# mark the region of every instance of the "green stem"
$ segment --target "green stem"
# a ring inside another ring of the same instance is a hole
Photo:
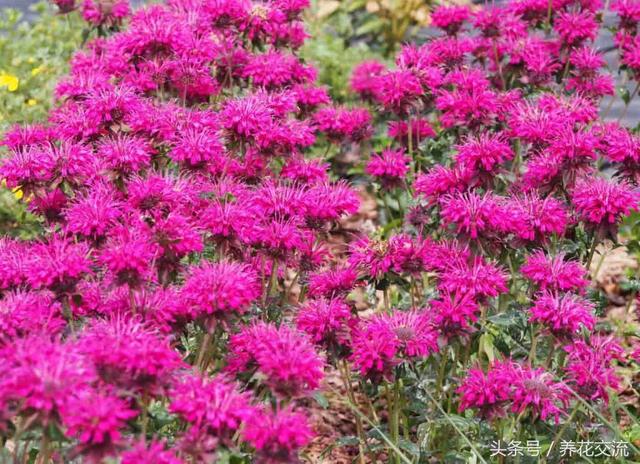
[[[599,259],[595,270],[592,277],[592,282],[596,284],[597,278],[597,277],[602,266],[606,255],[607,254],[603,251]]]
[[[436,382],[436,393],[438,397],[440,397],[442,391],[447,360],[446,360],[444,353],[441,357],[439,366],[438,370],[438,374]]]
[[[37,464],[48,464],[51,458],[52,450],[49,436],[46,430],[43,430],[40,449],[36,461]]]
[[[598,244],[598,236],[597,232],[594,232],[594,234],[592,244],[587,257],[586,266],[585,266],[588,272],[590,268],[590,267],[594,254],[596,248]]]
[[[637,292],[633,291],[627,303],[625,308],[625,312],[626,314],[630,314],[631,307],[636,297],[636,293]]]
[[[550,448],[547,454],[549,454],[555,445],[557,443],[561,440],[566,430],[577,414],[581,408],[580,403],[576,404],[571,413],[552,441]]]
[[[395,381],[394,383],[393,392],[391,387],[390,389],[389,383],[385,383],[384,387],[387,405],[388,426],[390,433],[390,440],[392,444],[396,447],[398,446],[398,441],[397,432],[398,428],[396,423],[395,398]],[[391,448],[388,453],[393,456],[391,461],[395,464],[398,464],[399,461],[397,456],[391,452]]]
[[[205,357],[208,347],[211,342],[213,335],[210,331],[207,331],[204,336],[198,350],[197,360],[195,366],[203,371],[204,368],[204,363]]]
[[[349,372],[349,367],[346,360],[343,360],[341,364],[338,364],[339,369],[347,394],[349,400],[352,404],[356,405],[355,395],[353,389]],[[359,451],[358,462],[361,464],[365,464],[365,443],[366,445],[362,421],[359,414],[355,414],[356,428],[358,439],[358,445]]]
[[[531,329],[531,346],[528,359],[531,366],[533,367],[535,363],[537,351],[537,333],[536,326],[532,324]]]

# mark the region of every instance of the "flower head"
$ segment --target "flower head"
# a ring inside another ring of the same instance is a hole
[[[296,324],[299,329],[309,335],[315,343],[334,349],[347,345],[349,340],[351,331],[355,326],[357,320],[353,315],[350,307],[342,299],[326,299],[322,298],[307,301],[301,306],[296,317]]]
[[[578,339],[563,348],[568,354],[568,359],[565,369],[570,382],[576,387],[577,392],[587,399],[592,400],[602,399],[607,404],[609,399],[609,389],[618,390],[620,386],[620,379],[613,366],[614,360],[624,360],[624,351],[615,338],[598,335],[594,335],[589,342]]]
[[[416,358],[424,358],[438,351],[437,334],[432,325],[427,313],[415,311],[395,311],[390,315],[377,315],[361,323],[352,336],[352,351],[351,360],[360,371],[362,375],[376,379],[392,376],[392,368],[404,360],[410,360]]]
[[[296,458],[296,453],[310,442],[314,434],[305,415],[290,408],[286,408],[277,412],[262,411],[251,418],[247,423],[243,431],[243,438],[257,450],[257,463],[294,462]]]
[[[542,290],[559,290],[563,291],[580,290],[584,289],[589,283],[585,278],[586,271],[580,263],[575,261],[565,260],[564,255],[560,254],[553,256],[547,256],[542,250],[538,250],[528,256],[525,263],[520,270],[523,275],[532,281]]]
[[[184,285],[181,292],[186,304],[190,305],[194,314],[198,316],[215,315],[221,315],[232,312],[243,313],[259,295],[260,291],[257,276],[247,265],[239,263],[222,261],[218,263],[206,263],[190,268]]]
[[[404,152],[404,150],[396,150],[388,149],[379,154],[372,155],[366,167],[367,173],[380,181],[384,188],[392,188],[402,184],[409,168],[408,164],[411,160]]]
[[[256,370],[263,377],[265,382],[277,395],[292,398],[305,395],[318,388],[323,377],[324,361],[316,352],[306,335],[284,325],[278,328],[271,324],[257,323],[243,329],[240,333],[231,337],[230,346],[229,371],[239,373]]]
[[[561,335],[566,335],[571,336],[575,334],[583,327],[592,331],[595,325],[596,319],[593,313],[594,308],[592,303],[576,295],[569,293],[558,295],[551,292],[545,291],[537,297],[533,305],[530,309],[531,316],[529,321],[541,323],[546,328],[552,332]]]
[[[193,427],[223,442],[230,442],[235,432],[257,412],[251,404],[251,395],[239,391],[238,385],[224,378],[205,378],[198,376],[186,376],[169,393],[171,400],[169,410],[179,416]]]
[[[611,225],[616,223],[621,217],[625,216],[638,207],[638,194],[627,185],[623,183],[619,183],[601,178],[589,178],[577,183],[571,195],[572,202],[579,215],[586,221],[594,225]]]

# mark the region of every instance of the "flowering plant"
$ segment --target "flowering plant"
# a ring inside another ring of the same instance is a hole
[[[42,220],[44,233],[32,241],[3,238],[0,242],[0,360],[6,371],[0,380],[0,434],[11,441],[13,458],[36,453],[38,462],[225,462],[297,463],[317,432],[314,403],[340,402],[349,408],[356,461],[411,462],[457,458],[488,462],[493,456],[488,442],[543,438],[540,452],[550,457],[563,439],[599,440],[612,436],[637,454],[632,435],[638,396],[624,368],[637,371],[640,351],[601,319],[589,276],[597,273],[596,249],[604,240],[616,240],[619,222],[638,206],[637,136],[622,126],[598,119],[598,102],[614,88],[592,43],[600,26],[599,2],[519,0],[497,8],[440,7],[432,16],[441,33],[421,46],[407,45],[397,55],[395,69],[368,60],[353,71],[352,88],[363,99],[360,107],[333,105],[325,88],[316,84],[316,70],[296,55],[306,36],[301,19],[306,0],[173,0],[131,12],[124,1],[86,0],[80,9],[96,35],[71,61],[71,72],[57,83],[55,107],[46,122],[10,129],[1,142],[7,151],[0,173],[9,188],[20,188],[30,210]],[[638,21],[631,2],[622,0],[611,5],[619,16],[616,39],[626,71],[633,80],[633,50]],[[308,156],[332,149],[335,172],[355,157],[373,186],[368,193],[335,176],[328,161]],[[377,228],[352,230],[346,217],[364,214],[361,200],[374,194]],[[634,397],[631,409],[622,404],[620,394],[627,387]],[[615,168],[615,177],[600,171],[605,161]]]

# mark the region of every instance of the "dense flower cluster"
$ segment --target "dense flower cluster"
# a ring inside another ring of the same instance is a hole
[[[431,19],[440,32],[421,45],[405,44],[395,57],[395,67],[368,60],[354,69],[350,87],[381,115],[377,122],[386,128],[388,145],[371,154],[364,171],[376,182],[375,194],[385,207],[384,231],[351,245],[348,261],[382,294],[380,303],[390,314],[371,317],[353,333],[351,360],[362,375],[376,382],[393,382],[404,373],[402,361],[409,359],[414,366],[434,366],[437,394],[448,372],[462,379],[457,391],[459,411],[474,409],[480,418],[495,419],[512,413],[518,421],[564,421],[578,395],[595,406],[621,386],[615,363],[627,362],[621,340],[597,324],[596,304],[587,298],[588,274],[597,244],[616,235],[621,219],[639,206],[640,196],[637,186],[637,136],[618,123],[606,123],[597,118],[601,98],[614,94],[613,77],[602,72],[606,62],[594,42],[602,25],[601,2],[519,0],[476,10],[463,6],[439,6]],[[615,40],[632,79],[637,80],[638,9],[634,2],[613,2],[619,18]],[[493,344],[495,337],[509,338],[520,329],[516,321],[529,325],[524,347]],[[402,351],[399,333],[409,342],[420,339],[421,351]],[[413,320],[398,332],[394,321]],[[605,163],[613,167],[605,173],[600,169]],[[455,357],[448,371],[447,355]],[[442,404],[452,405],[443,393]],[[441,353],[446,343],[451,351]]]
[[[35,241],[0,239],[0,360],[5,368],[0,384],[0,433],[39,431],[48,440],[55,427],[69,439],[55,452],[64,460],[79,457],[89,463],[120,457],[123,463],[158,462],[211,462],[219,452],[242,449],[255,451],[257,462],[291,462],[315,434],[306,413],[297,403],[318,389],[324,375],[325,359],[313,342],[345,340],[355,323],[347,302],[320,299],[303,309],[297,323],[263,323],[253,319],[281,320],[280,298],[288,271],[299,272],[301,281],[313,280],[311,295],[344,296],[355,284],[356,274],[347,273],[338,281],[321,277],[331,267],[327,234],[342,216],[359,210],[359,194],[344,181],[330,182],[327,163],[304,157],[318,136],[336,143],[360,141],[372,131],[367,109],[332,107],[327,91],[316,83],[316,70],[299,59],[296,52],[306,37],[300,16],[308,1],[172,1],[142,8],[132,14],[128,1],[85,0],[79,10],[97,36],[72,58],[69,74],[56,85],[56,104],[46,124],[13,128],[2,138],[7,155],[0,166],[0,174],[8,187],[21,189],[31,211],[42,219],[43,235]],[[150,404],[160,405],[182,422],[171,445],[153,438]],[[48,462],[47,449],[40,447],[40,462]],[[62,12],[70,12],[74,4],[58,3]]]

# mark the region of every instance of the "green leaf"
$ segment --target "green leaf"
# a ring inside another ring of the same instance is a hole
[[[336,441],[339,447],[340,446],[357,446],[359,441],[357,437],[353,436],[340,436]]]
[[[322,392],[319,391],[313,394],[313,396],[314,400],[324,409],[328,409],[329,405],[329,403],[327,399]]]
[[[356,29],[355,34],[358,35],[364,35],[378,30],[384,27],[384,21],[380,18],[376,17],[367,21],[362,25]]]
[[[488,333],[485,333],[481,335],[479,342],[480,351],[486,354],[489,361],[493,362],[495,358],[494,347],[493,342],[494,338],[492,334]]]

